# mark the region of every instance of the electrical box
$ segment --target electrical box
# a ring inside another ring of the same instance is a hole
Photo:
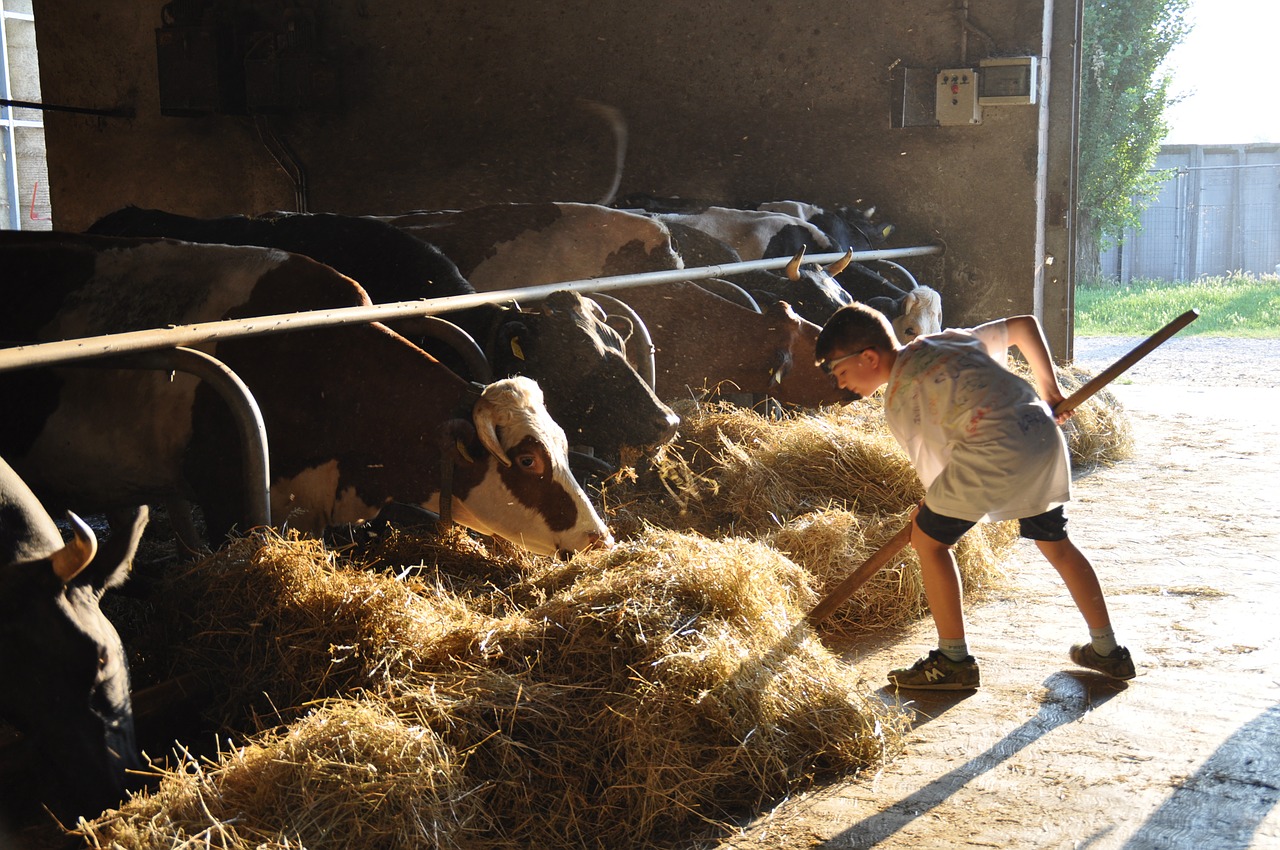
[[[980,60],[980,80],[978,88],[978,101],[981,106],[996,105],[1029,105],[1037,103],[1037,58],[1030,56],[991,58]]]
[[[958,69],[944,69],[938,72],[935,82],[935,111],[938,125],[964,125],[981,123],[981,109],[978,102],[978,74],[972,67]]]

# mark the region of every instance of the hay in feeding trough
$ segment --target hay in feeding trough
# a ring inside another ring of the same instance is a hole
[[[682,421],[679,438],[658,461],[656,476],[664,487],[646,479],[633,487],[619,486],[605,492],[608,506],[625,506],[620,526],[624,535],[646,523],[696,531],[709,537],[724,534],[759,537],[799,516],[835,505],[866,513],[891,513],[906,509],[923,495],[917,475],[875,410],[859,406],[833,407],[772,420],[745,409],[718,404],[680,406]]]
[[[566,563],[533,558],[513,586],[455,594],[443,582],[354,569],[312,542],[260,534],[238,541],[172,581],[168,590],[190,620],[179,641],[187,668],[208,670],[236,693],[218,710],[229,734],[244,742],[207,763],[190,761],[162,771],[159,786],[81,828],[90,842],[119,848],[170,847],[194,839],[237,850],[254,847],[659,847],[688,838],[691,831],[744,813],[807,784],[874,764],[899,748],[904,718],[884,706],[853,668],[828,652],[802,618],[816,599],[807,572],[765,545],[744,539],[712,541],[695,535],[650,531],[609,551],[582,554]],[[275,707],[275,727],[263,729],[262,704]]]

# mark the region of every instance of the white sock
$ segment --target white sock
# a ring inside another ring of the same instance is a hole
[[[1093,648],[1099,655],[1106,656],[1111,654],[1118,646],[1114,631],[1111,627],[1099,629],[1090,629],[1091,643]]]
[[[962,662],[970,655],[966,639],[962,638],[960,639],[940,639],[938,648],[940,652],[950,660],[956,662]]]

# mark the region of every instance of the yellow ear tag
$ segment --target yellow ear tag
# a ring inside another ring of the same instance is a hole
[[[462,440],[456,440],[456,449],[463,459],[468,463],[475,463],[475,459],[471,456]]]
[[[513,337],[511,340],[511,349],[513,354],[519,359],[523,361],[525,358],[517,337]]]

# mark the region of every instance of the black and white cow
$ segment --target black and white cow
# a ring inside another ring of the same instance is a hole
[[[942,303],[938,292],[911,279],[906,290],[879,272],[886,266],[901,269],[896,264],[873,261],[872,265],[852,263],[835,277],[853,299],[869,305],[889,318],[897,336],[905,344],[920,335],[941,331]],[[789,201],[776,201],[758,205],[758,209],[798,218],[820,229],[829,238],[830,250],[866,251],[880,249],[895,229],[893,225],[874,222],[874,209],[864,210],[852,207],[839,207],[829,210],[805,202]]]
[[[647,217],[599,205],[575,203],[492,204],[467,210],[418,213],[387,218],[389,222],[440,248],[478,291],[492,291],[606,276],[671,270],[684,267],[664,225]]]
[[[728,280],[748,291],[760,301],[785,301],[805,320],[821,325],[840,307],[853,303],[853,299],[834,277],[845,264],[838,264],[824,269],[812,264],[804,264],[802,252],[792,257],[794,261],[782,271],[756,270],[729,276]],[[673,242],[687,267],[728,264],[742,261],[742,257],[731,246],[712,235],[685,224],[669,221],[665,223],[671,233]]]
[[[540,384],[551,416],[564,428],[572,445],[591,446],[600,456],[616,458],[623,446],[644,449],[666,443],[673,437],[679,420],[628,363],[623,338],[578,296],[566,291],[546,300],[536,311],[487,304],[441,316],[462,328],[481,346],[495,377],[528,376]],[[126,207],[100,218],[88,230],[101,235],[169,237],[194,242],[274,247],[313,258],[358,281],[376,304],[473,293],[475,289],[439,248],[374,218],[323,214],[283,214],[254,218],[241,216],[201,219],[161,211]],[[458,370],[446,351],[397,322],[390,326]]]
[[[851,250],[859,251],[878,248],[893,228],[873,224],[869,215],[856,210],[829,213],[814,205],[791,201],[760,204],[760,209],[742,209],[713,206],[698,210],[675,213],[649,213],[670,227],[678,224],[699,230],[727,244],[744,260],[791,256],[802,250],[811,254]],[[872,269],[855,262],[833,276],[852,299],[866,303],[885,314],[904,344],[919,335],[941,330],[941,298],[935,290],[920,285],[904,291]],[[820,324],[826,320],[810,311],[801,314]]]
[[[92,530],[75,516],[73,539],[65,544],[57,526],[29,488],[7,463],[0,459],[0,683],[0,716],[29,737],[39,754],[44,776],[35,777],[34,796],[62,817],[93,816],[124,798],[127,770],[140,767],[134,729],[126,655],[117,632],[98,607],[104,592],[125,579],[147,518],[146,509],[136,511],[132,522],[118,527],[100,548]]]
[[[567,468],[567,436],[547,412],[538,384],[524,377],[497,380],[480,391],[398,334],[375,324],[223,340],[200,346],[236,372],[255,396],[269,435],[273,521],[310,532],[370,518],[390,499],[439,511],[444,463],[453,463],[451,512],[457,521],[477,531],[505,538],[538,553],[569,552],[612,540],[610,533]],[[188,498],[202,506],[212,536],[244,521],[236,432],[225,404],[209,388],[187,375],[70,367],[0,373],[0,393],[21,401],[0,423],[0,451],[48,504],[99,509]],[[0,318],[0,340],[39,342],[225,319],[371,303],[356,282],[306,257],[273,249],[53,233],[0,233],[4,314]]]

